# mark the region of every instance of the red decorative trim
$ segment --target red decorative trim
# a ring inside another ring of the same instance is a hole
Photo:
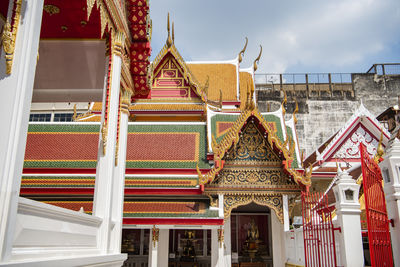
[[[23,195],[57,195],[61,194],[76,195],[93,195],[94,193],[94,189],[92,188],[21,188],[20,190],[20,194]]]
[[[130,225],[185,225],[223,225],[225,220],[221,219],[188,219],[166,218],[123,218],[123,224]]]
[[[124,188],[125,195],[202,195],[202,191],[201,188],[189,189],[171,188],[173,189],[165,188],[160,189],[148,188]],[[20,195],[55,195],[59,194],[78,195],[94,195],[94,188],[56,188],[20,188]]]
[[[167,188],[163,189],[145,188],[125,188],[125,195],[202,195],[202,193],[201,188],[191,189],[181,189],[173,188],[171,189]]]
[[[174,174],[193,175],[197,175],[197,173],[196,169],[173,169],[175,168],[167,169],[163,169],[135,168],[127,168],[125,172],[127,174],[152,174],[156,175],[163,174]],[[207,169],[202,169],[200,170],[202,174],[206,174],[206,173],[211,170]]]
[[[24,168],[23,170],[23,174],[87,174],[96,174],[96,169],[90,168]]]
[[[380,130],[382,128],[377,125],[376,124],[370,117],[367,117],[367,118],[376,128]],[[389,137],[384,131],[383,134],[387,139],[390,139],[390,135]]]

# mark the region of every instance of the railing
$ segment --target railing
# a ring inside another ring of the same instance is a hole
[[[393,75],[400,74],[400,63],[378,63],[373,65],[372,65],[370,69],[366,72],[368,73],[382,75]]]
[[[352,80],[352,75],[349,73],[307,73],[309,74],[292,73],[279,74],[269,73],[265,74],[255,74],[255,82],[259,90],[268,90],[277,91],[282,90],[291,93],[302,93],[308,96],[319,96],[325,95],[332,96],[338,93],[343,96],[347,91],[354,98],[354,92]]]

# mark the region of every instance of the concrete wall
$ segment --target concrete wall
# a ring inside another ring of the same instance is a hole
[[[319,95],[315,94],[308,94],[303,91],[299,92],[291,91],[287,92],[288,99],[287,110],[287,116],[289,119],[295,107],[294,99],[298,99],[299,107],[297,130],[300,146],[300,148],[305,150],[305,157],[309,154],[325,141],[333,134],[341,128],[359,106],[362,101],[366,108],[373,114],[377,116],[390,107],[398,103],[398,97],[400,94],[400,75],[386,75],[386,76],[371,74],[362,73],[358,74],[352,74],[353,89],[354,93],[347,91],[333,91],[331,94],[324,92]],[[270,85],[264,84],[256,84],[257,98],[259,109],[263,112],[276,110],[283,99],[283,92],[279,92],[279,85],[272,89]]]

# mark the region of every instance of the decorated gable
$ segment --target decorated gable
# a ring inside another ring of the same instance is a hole
[[[151,95],[152,95],[152,99],[162,98],[160,99],[174,99],[191,100],[197,102],[201,102],[201,99],[196,92],[196,90],[184,77],[184,72],[172,55],[168,54],[155,71]]]
[[[260,132],[254,122],[250,122],[245,127],[240,136],[238,143],[230,148],[223,159],[225,162],[223,169],[214,183],[237,185],[241,184],[265,186],[270,185],[281,185],[294,184],[282,170],[282,161],[269,144],[265,137]]]
[[[376,154],[377,148],[380,141],[373,135],[361,124],[356,127],[356,129],[349,136],[344,142],[342,146],[334,153],[333,159],[360,159],[360,153],[359,148],[361,142],[366,146],[368,154],[372,157]]]

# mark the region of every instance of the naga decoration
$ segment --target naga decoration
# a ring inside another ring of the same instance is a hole
[[[254,72],[256,71],[258,67],[257,64],[258,64],[262,54],[262,47],[260,44],[260,51],[258,57],[254,60],[253,64],[253,68]]]
[[[5,24],[3,29],[3,33],[1,37],[3,49],[5,53],[6,67],[6,74],[11,75],[15,49],[16,40],[21,13],[21,8],[22,0],[14,0],[12,21],[11,23],[7,20]]]
[[[246,37],[245,36],[246,41],[244,46],[242,50],[240,51],[238,55],[238,59],[239,63],[241,63],[243,59],[244,54],[246,50],[248,42],[248,38]]]

